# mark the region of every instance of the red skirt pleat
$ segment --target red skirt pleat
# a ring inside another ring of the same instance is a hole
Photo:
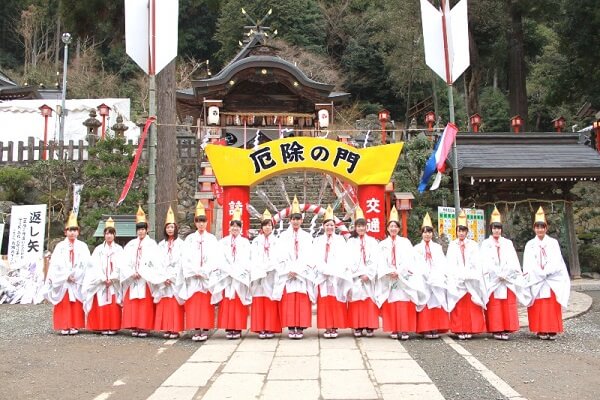
[[[154,331],[180,332],[183,331],[184,325],[184,307],[178,303],[175,297],[167,298],[162,298],[156,306],[155,320],[154,323]]]
[[[496,299],[492,293],[487,304],[487,309],[485,312],[485,316],[488,332],[501,332],[505,331],[510,332],[514,332],[519,330],[519,321],[516,296],[509,288],[507,291],[507,299]]]
[[[83,305],[80,301],[70,302],[68,292],[66,292],[61,302],[54,306],[53,315],[53,325],[55,330],[78,329],[84,328],[85,324],[85,314],[83,309]]]
[[[370,299],[366,299],[359,301],[352,301],[348,303],[348,319],[349,327],[355,329],[363,328],[372,329],[379,329],[379,317],[380,311],[376,304]]]
[[[483,308],[473,302],[470,293],[466,293],[458,302],[450,315],[450,331],[457,333],[481,333],[486,331],[485,317]]]
[[[247,327],[248,314],[249,314],[248,306],[243,305],[236,293],[234,299],[223,298],[219,305],[217,321],[217,328],[229,330],[245,330]]]
[[[417,313],[415,304],[410,301],[399,301],[391,302],[386,301],[382,306],[383,332],[417,332]]]
[[[284,327],[299,327],[306,328],[312,326],[312,311],[310,299],[307,294],[298,292],[288,293],[284,291],[284,293],[280,302],[280,311],[281,325]]]
[[[551,297],[544,299],[538,299],[534,301],[533,305],[528,308],[528,314],[529,328],[531,332],[556,333],[562,333],[563,331],[562,307],[557,301],[554,291],[551,291]]]
[[[317,299],[317,329],[343,328],[347,328],[348,324],[347,319],[348,321],[347,315],[348,311],[346,302],[339,302],[335,296],[328,296],[322,297],[320,295]]]
[[[131,300],[129,297],[129,288],[124,295],[123,305],[122,328],[125,329],[130,329],[151,330],[154,326],[154,312],[155,308],[149,287],[146,284],[146,294],[144,299],[135,299]]]
[[[270,298],[263,296],[253,297],[251,308],[251,331],[256,332],[267,331],[280,333],[282,331],[282,327],[279,316],[279,302],[270,299]]]
[[[211,299],[211,292],[199,292],[194,293],[184,304],[185,312],[185,330],[206,329],[215,329],[215,307],[210,303]]]
[[[116,303],[116,295],[112,295],[112,303],[104,306],[98,306],[97,296],[94,295],[92,306],[87,316],[86,328],[95,331],[116,331],[121,329],[121,306]]]
[[[449,331],[450,321],[449,313],[445,311],[442,307],[432,308],[426,306],[423,310],[417,313],[417,322],[416,333],[425,333],[431,331],[436,331],[440,333]]]

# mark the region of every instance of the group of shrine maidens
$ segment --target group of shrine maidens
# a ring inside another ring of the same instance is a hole
[[[158,244],[148,236],[145,215],[140,206],[136,218],[136,237],[123,248],[115,243],[116,231],[111,217],[105,222],[104,241],[90,254],[86,245],[77,239],[79,231],[76,219],[71,215],[65,227],[65,239],[57,245],[51,259],[47,279],[47,298],[54,306],[54,329],[65,335],[77,334],[81,328],[112,336],[122,329],[130,330],[132,336],[146,337],[150,331],[161,332],[165,338],[177,338],[183,331],[191,331],[193,341],[206,341],[211,330],[224,328],[227,339],[238,339],[248,327],[262,339],[272,338],[286,327],[289,339],[302,339],[305,329],[312,326],[312,304],[317,304],[317,329],[324,329],[324,338],[337,338],[339,329],[351,328],[355,337],[371,337],[380,326],[394,339],[405,340],[414,332],[430,339],[438,338],[440,333],[451,331],[462,340],[487,331],[500,340],[508,340],[510,333],[519,330],[518,303],[528,307],[529,327],[540,339],[553,340],[563,330],[562,311],[569,299],[570,281],[558,242],[546,235],[547,223],[541,206],[532,225],[536,235],[525,247],[522,269],[512,241],[502,237],[501,215],[495,208],[490,221],[491,235],[480,244],[468,238],[466,215],[462,211],[458,217],[457,238],[450,243],[446,255],[440,245],[433,241],[434,230],[428,213],[421,226],[422,240],[413,246],[409,240],[399,235],[400,225],[397,211],[393,207],[387,225],[388,238],[379,242],[367,234],[367,222],[361,209],[357,207],[354,217],[355,230],[348,240],[337,233],[332,208],[328,207],[323,219],[323,234],[315,238],[301,228],[302,215],[296,198],[291,207],[289,228],[276,237],[273,232],[273,221],[268,210],[262,216],[260,234],[250,243],[242,234],[241,209],[235,208],[227,236],[219,240],[206,230],[207,221],[202,203],[198,201],[194,220],[196,231],[181,241],[173,212],[170,208],[164,226],[164,240]]]

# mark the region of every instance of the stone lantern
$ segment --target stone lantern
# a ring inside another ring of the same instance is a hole
[[[119,113],[116,120],[117,122],[111,127],[112,129],[115,133],[115,137],[120,138],[124,138],[124,133],[129,127],[123,123],[123,118]]]
[[[97,136],[99,127],[103,124],[96,118],[97,114],[95,109],[91,109],[89,114],[89,118],[85,120],[82,124],[87,127],[87,139],[90,144],[96,140]]]

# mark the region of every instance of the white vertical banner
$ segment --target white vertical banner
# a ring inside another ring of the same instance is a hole
[[[84,185],[82,184],[73,184],[73,212],[76,217],[78,217],[79,210],[81,198],[81,193]]]
[[[17,265],[25,260],[42,260],[44,251],[45,230],[44,229],[46,221],[46,204],[39,205],[12,206],[11,213],[8,253],[9,264],[13,266]]]
[[[0,223],[0,251],[1,249],[3,240],[4,230],[5,224],[4,223]]]

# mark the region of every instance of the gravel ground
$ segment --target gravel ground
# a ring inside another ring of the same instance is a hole
[[[51,331],[52,307],[46,304],[40,305],[0,305],[0,399],[92,399],[104,392],[113,392],[112,398],[145,399],[199,347],[189,340],[180,340],[169,347],[161,337],[142,339],[131,338],[124,333],[110,338],[91,333],[83,333],[75,336],[63,337]]]

